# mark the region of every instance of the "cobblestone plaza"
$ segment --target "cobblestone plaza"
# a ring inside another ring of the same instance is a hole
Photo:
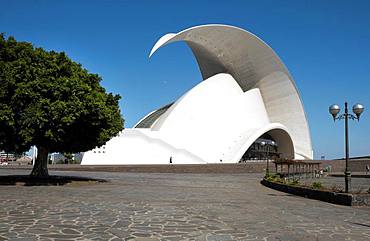
[[[134,173],[78,172],[64,171],[51,174],[85,176],[107,179],[108,183],[90,184],[70,184],[63,186],[0,186],[0,240],[206,240],[370,240],[370,207],[346,207],[298,197],[266,188],[259,183],[263,174],[224,174]],[[19,174],[27,174],[29,170],[12,170],[0,169],[0,175]]]

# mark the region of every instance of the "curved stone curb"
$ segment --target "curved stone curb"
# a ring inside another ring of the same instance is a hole
[[[370,206],[370,194],[350,194],[330,192],[328,191],[316,190],[308,188],[287,185],[279,183],[271,182],[263,178],[260,183],[265,186],[276,190],[296,195],[312,199],[314,199],[331,203],[336,204],[350,206]]]

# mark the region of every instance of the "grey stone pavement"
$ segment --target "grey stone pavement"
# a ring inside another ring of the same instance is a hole
[[[0,240],[206,240],[370,240],[370,208],[366,207],[361,208],[341,206],[295,196],[270,189],[259,184],[262,174],[197,174],[121,173],[95,172],[54,172],[52,174],[88,176],[108,179],[109,183],[89,184],[71,184],[63,186],[0,186]],[[29,170],[8,170],[0,169],[0,175],[15,174],[26,174]]]

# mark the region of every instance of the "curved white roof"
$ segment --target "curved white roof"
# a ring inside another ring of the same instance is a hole
[[[295,152],[302,157],[312,159],[312,148],[308,124],[300,96],[293,79],[285,66],[273,50],[265,43],[260,39],[251,33],[239,28],[233,26],[212,24],[193,27],[180,32],[176,34],[171,33],[165,35],[157,41],[152,50],[150,56],[159,48],[169,43],[179,41],[185,41],[191,49],[194,54],[197,61],[204,80],[219,73],[228,73],[233,76],[244,92],[254,88],[259,88],[267,111],[270,122],[280,123],[288,128],[293,140]]]

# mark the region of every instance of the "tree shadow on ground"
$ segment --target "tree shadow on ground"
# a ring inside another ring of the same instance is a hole
[[[0,176],[0,185],[6,185],[29,186],[59,186],[69,184],[89,184],[104,183],[108,181],[102,179],[98,179],[85,177],[67,176],[61,176],[53,175],[45,177],[33,177],[29,175],[8,175],[4,176]]]

